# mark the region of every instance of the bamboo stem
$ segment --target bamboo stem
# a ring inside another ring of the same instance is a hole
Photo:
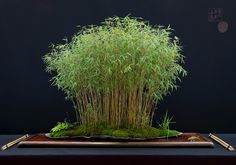
[[[125,127],[137,129],[147,127],[152,125],[152,119],[154,114],[153,105],[155,101],[151,95],[151,91],[147,89],[143,83],[138,84],[131,89],[130,91],[126,91],[126,89],[121,82],[118,87],[114,88],[111,92],[98,92],[91,90],[93,89],[81,91],[79,95],[77,96],[75,100],[76,116],[77,120],[81,122],[81,124],[88,125],[93,123],[94,127],[98,126],[100,122],[103,123],[107,126],[111,126],[117,129]],[[147,124],[147,119],[150,121]]]

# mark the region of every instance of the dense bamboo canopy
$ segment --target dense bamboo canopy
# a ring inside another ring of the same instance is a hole
[[[113,127],[118,128],[122,127],[129,128],[142,128],[150,126],[153,115],[153,105],[160,100],[169,92],[176,88],[176,83],[181,77],[186,75],[186,71],[180,65],[183,61],[183,57],[181,53],[181,48],[178,38],[172,36],[172,29],[168,27],[153,26],[139,18],[131,18],[127,16],[123,18],[116,17],[108,18],[99,26],[91,25],[83,28],[72,38],[70,42],[66,40],[64,44],[53,45],[51,52],[44,56],[44,60],[47,66],[47,71],[53,73],[52,84],[56,86],[66,93],[67,97],[74,102],[78,120],[81,124],[97,126],[101,122]]]

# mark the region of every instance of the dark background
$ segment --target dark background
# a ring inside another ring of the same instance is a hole
[[[176,122],[172,127],[182,131],[188,131],[230,133],[235,132],[234,123],[236,119],[236,99],[235,95],[236,89],[236,80],[235,76],[236,66],[235,42],[236,24],[236,4],[234,0],[229,1],[225,0],[197,0],[193,1],[187,0],[119,0],[115,1],[109,0],[73,0],[28,0],[0,0],[0,7],[0,117],[0,134],[32,133],[41,132],[48,132],[53,125],[58,121],[62,121],[66,118],[69,120],[73,120],[74,111],[70,102],[64,100],[64,96],[61,91],[57,91],[56,87],[51,87],[49,80],[51,76],[45,72],[45,66],[42,60],[42,56],[48,52],[51,43],[61,43],[64,37],[70,37],[78,30],[77,25],[97,24],[102,21],[107,17],[115,15],[120,16],[124,16],[128,15],[142,17],[146,20],[149,20],[151,24],[170,25],[175,29],[175,34],[179,37],[184,48],[182,53],[186,56],[184,68],[188,71],[188,76],[182,80],[181,87],[168,96],[159,105],[158,110],[158,119],[167,110],[173,115]],[[223,19],[229,23],[229,30],[225,33],[220,33],[217,29],[217,23],[212,23],[208,22],[208,8],[223,8]]]

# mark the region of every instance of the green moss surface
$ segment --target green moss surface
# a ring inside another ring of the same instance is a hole
[[[176,136],[180,134],[180,132],[175,130],[171,130],[158,128],[151,127],[140,129],[128,129],[126,128],[114,129],[107,127],[105,127],[101,125],[95,129],[95,128],[91,126],[81,125],[79,126],[75,126],[71,128],[71,127],[66,129],[62,129],[58,131],[51,131],[50,135],[53,137],[70,136],[98,136],[103,135],[107,136],[120,137],[140,138],[144,138],[161,137]]]

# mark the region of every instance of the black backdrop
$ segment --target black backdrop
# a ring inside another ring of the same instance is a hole
[[[236,25],[235,12],[236,1],[218,0],[197,0],[193,1],[185,0],[119,0],[115,1],[109,0],[66,0],[62,1],[56,0],[0,0],[0,7],[0,117],[0,134],[26,133],[47,132],[58,121],[62,121],[66,118],[72,121],[74,111],[70,102],[64,100],[64,96],[61,91],[57,91],[56,87],[51,87],[49,82],[50,76],[44,71],[45,67],[42,60],[42,56],[49,51],[49,45],[52,43],[60,43],[65,36],[70,37],[78,30],[77,25],[97,24],[106,18],[113,15],[122,16],[129,14],[133,16],[138,16],[150,21],[151,24],[171,25],[175,30],[176,35],[180,38],[184,49],[185,60],[186,62],[184,66],[188,72],[188,76],[182,80],[181,87],[165,98],[158,106],[158,115],[160,116],[167,110],[173,115],[176,122],[173,127],[183,131],[216,132],[235,132],[234,123],[236,119],[236,99],[235,95],[236,87],[236,80],[235,76],[236,66],[235,41]],[[208,22],[208,8],[223,8],[223,19],[229,23],[229,30],[225,33],[219,33],[217,29],[217,23],[212,23]]]

